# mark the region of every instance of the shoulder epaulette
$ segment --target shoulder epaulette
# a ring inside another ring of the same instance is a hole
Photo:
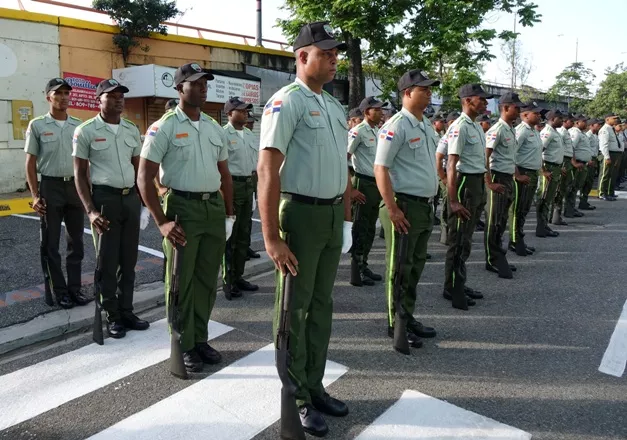
[[[45,115],[41,115],[43,116],[39,116],[32,119],[31,122],[38,121],[36,120],[41,120],[45,118]]]
[[[253,133],[252,130],[248,129],[250,128],[244,127],[244,131],[247,132]]]
[[[138,126],[132,121],[126,118],[121,118],[125,121],[136,127]]]
[[[95,119],[96,118],[92,118],[88,120],[79,125],[77,128],[82,128],[92,123]]]
[[[288,94],[292,92],[300,89],[300,85],[296,83],[294,83],[292,84],[285,87],[284,91],[287,95]]]
[[[211,121],[215,123],[219,126],[218,122],[213,118],[209,115],[204,112],[201,113]]]
[[[70,118],[77,121],[81,122],[83,121],[79,118],[69,115]]]
[[[397,113],[393,116],[392,116],[388,122],[388,124],[395,122],[403,118],[404,116],[401,112]]]

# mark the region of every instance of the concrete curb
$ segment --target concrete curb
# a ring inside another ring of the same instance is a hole
[[[32,320],[0,329],[0,355],[8,353],[37,343],[74,334],[92,327],[94,319],[94,307],[93,302],[84,307],[77,307],[67,310],[56,310],[46,314],[38,316]],[[145,284],[137,287],[134,294],[134,311],[138,314],[164,305],[164,282],[154,282],[156,283]],[[261,258],[248,261],[244,275],[249,278],[270,270],[275,266],[265,252],[260,252]]]

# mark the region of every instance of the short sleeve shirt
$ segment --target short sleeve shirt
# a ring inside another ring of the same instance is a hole
[[[574,156],[578,161],[582,161],[586,162],[590,161],[591,157],[591,149],[588,137],[577,127],[572,127],[569,131],[571,138],[574,152]]]
[[[228,122],[224,127],[228,145],[228,164],[230,173],[234,176],[239,176],[248,177],[256,170],[258,154],[258,147],[255,143],[254,135],[250,130],[244,127],[242,130],[237,130]]]
[[[569,130],[563,127],[561,127],[557,129],[557,131],[562,137],[564,146],[564,156],[567,157],[572,158],[574,154],[573,150],[573,146]]]
[[[590,149],[592,158],[597,157],[599,153],[599,143],[598,136],[595,134],[590,130],[586,132],[586,136],[588,137],[589,141]]]
[[[523,120],[516,128],[516,134],[518,145],[518,150],[516,156],[516,165],[520,167],[532,170],[539,170],[542,166],[542,143],[539,132],[525,122]]]
[[[218,191],[221,185],[221,175],[218,169],[218,162],[228,160],[228,145],[225,131],[217,122],[202,112],[196,129],[190,118],[177,106],[174,111],[167,113],[150,127],[146,135],[141,152],[141,157],[161,165],[161,181],[163,185],[180,191],[199,192],[213,192]]]
[[[348,130],[345,113],[339,101],[326,92],[318,96],[298,81],[281,89],[265,105],[261,122],[260,149],[275,148],[285,156],[280,172],[281,191],[319,198],[332,198],[343,194],[347,186],[348,178],[348,164],[346,150]]]
[[[514,175],[515,171],[515,163],[517,147],[516,133],[510,125],[501,119],[490,128],[486,134],[486,149],[493,149],[490,159],[490,169],[497,172]]]
[[[410,112],[405,107],[384,125],[379,132],[376,155],[375,164],[389,168],[393,190],[397,193],[403,193],[420,197],[432,197],[438,192],[438,185],[435,162],[436,138],[434,131],[426,116],[420,121]]]
[[[486,142],[485,135],[481,126],[472,120],[469,116],[463,113],[451,124],[446,134],[448,145],[448,155],[459,155],[459,160],[457,163],[457,171],[461,173],[470,174],[480,174],[485,173],[486,169],[485,164],[485,154]]]
[[[564,151],[563,138],[554,128],[547,124],[542,130],[540,135],[543,147],[543,161],[561,165],[564,158]]]
[[[374,177],[374,165],[377,143],[377,128],[373,128],[365,120],[363,122],[354,127],[349,131],[348,138],[348,153],[352,155],[351,160],[355,172],[369,176]]]
[[[598,134],[599,144],[599,148],[605,159],[610,159],[609,152],[619,152],[620,150],[618,139],[615,132],[614,128],[608,124],[604,124],[600,130]]]
[[[105,185],[120,189],[133,187],[135,183],[135,170],[130,159],[139,155],[141,150],[140,133],[135,123],[121,118],[117,134],[102,118],[99,113],[95,118],[90,119],[76,128],[73,140],[73,156],[82,159],[88,160],[90,164],[90,175],[92,183],[98,185]]]
[[[75,130],[82,122],[80,119],[69,116],[62,127],[49,113],[31,120],[27,129],[24,152],[37,157],[37,172],[43,175],[54,177],[68,177],[73,176],[73,162],[72,158],[73,138]]]

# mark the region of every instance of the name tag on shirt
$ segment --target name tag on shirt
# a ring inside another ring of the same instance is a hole
[[[415,143],[420,141],[422,139],[419,137],[411,139],[410,138],[409,143]]]
[[[55,134],[52,132],[45,132],[41,135],[46,136],[52,136]]]
[[[320,116],[320,112],[318,111],[310,111],[310,115],[313,116]]]
[[[97,138],[93,140],[96,142],[105,142],[108,140],[105,138]]]
[[[176,139],[186,138],[190,135],[187,133],[179,133],[175,135]]]

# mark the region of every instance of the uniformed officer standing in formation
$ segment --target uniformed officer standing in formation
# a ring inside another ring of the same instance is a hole
[[[573,147],[573,159],[576,164],[572,171],[573,175],[573,182],[571,190],[567,193],[565,202],[564,217],[582,217],[584,213],[580,213],[575,207],[576,203],[577,194],[582,188],[587,177],[587,171],[590,164],[592,155],[589,140],[585,133],[587,126],[587,117],[580,115],[575,117],[575,126],[569,129],[569,131]]]
[[[554,200],[552,215],[550,222],[556,225],[561,225],[565,226],[568,224],[562,220],[562,214],[565,203],[566,195],[572,191],[574,173],[573,169],[579,166],[573,157],[573,146],[569,131],[574,125],[574,117],[570,114],[566,114],[563,118],[563,122],[561,126],[556,129],[562,138],[564,153],[560,181]]]
[[[481,126],[484,132],[485,133],[489,132],[488,131],[492,126],[492,124],[489,115],[485,114],[481,115],[477,118],[477,121]]]
[[[499,278],[512,279],[512,269],[508,263],[502,243],[502,237],[506,230],[509,210],[514,198],[514,180],[523,185],[529,184],[529,176],[519,174],[516,165],[517,140],[513,124],[519,116],[519,110],[523,105],[517,93],[506,93],[499,98],[499,105],[501,117],[497,123],[490,128],[486,134],[486,169],[485,181],[488,189],[485,215],[487,225],[484,234],[485,239],[486,269],[493,272],[498,273]]]
[[[549,228],[548,224],[550,211],[550,207],[554,199],[559,186],[562,171],[564,156],[564,148],[563,137],[557,132],[557,128],[561,127],[563,122],[562,117],[562,113],[558,110],[552,110],[547,113],[546,117],[547,123],[540,133],[543,149],[543,165],[540,178],[539,191],[539,199],[536,205],[537,217],[536,236],[541,238],[548,237],[556,237],[560,234]]]
[[[233,182],[233,207],[236,218],[232,234],[227,242],[223,266],[223,283],[231,285],[231,297],[242,297],[242,291],[258,291],[258,286],[247,281],[242,278],[250,242],[252,213],[253,209],[253,197],[255,189],[253,174],[257,167],[258,147],[255,143],[253,132],[244,126],[248,119],[248,111],[253,108],[252,104],[243,102],[239,97],[232,97],[225,104],[224,111],[228,116],[229,121],[224,127],[228,145],[228,166]]]
[[[538,182],[538,174],[541,170],[542,164],[542,145],[540,133],[533,127],[539,123],[543,109],[539,107],[533,102],[521,108],[521,122],[516,128],[516,136],[518,147],[516,154],[516,166],[519,174],[529,177],[528,183],[524,184],[518,180],[514,180],[514,201],[510,218],[510,236],[509,249],[515,251],[517,255],[522,256],[532,254],[535,249],[528,246],[524,239],[525,235],[523,231],[527,216],[531,208]]]
[[[149,322],[139,319],[133,312],[133,297],[139,237],[141,202],[135,187],[136,175],[141,147],[140,132],[134,123],[121,117],[124,107],[124,94],[130,90],[114,79],[109,79],[98,83],[96,94],[101,113],[79,126],[75,131],[73,148],[75,181],[77,190],[90,221],[93,233],[101,236],[102,269],[101,304],[107,315],[107,332],[113,338],[123,338],[128,330],[147,330]]]
[[[207,97],[207,81],[213,79],[213,75],[194,62],[178,67],[173,78],[180,99],[178,106],[152,125],[148,130],[141,153],[138,182],[141,193],[164,239],[163,246],[168,266],[165,284],[166,301],[170,287],[174,245],[182,252],[179,283],[179,310],[182,332],[181,343],[186,369],[190,372],[202,371],[203,363],[214,364],[221,362],[221,354],[208,344],[208,323],[216,298],[217,278],[225,247],[225,243],[232,231],[234,221],[232,195],[232,182],[227,162],[229,146],[224,129],[214,120],[200,111]],[[161,166],[162,183],[169,188],[161,207],[152,183]]]
[[[253,206],[252,211],[255,212],[257,205],[257,174],[256,169],[252,172],[254,189],[253,202]],[[247,252],[247,256],[246,260],[262,258],[260,254],[251,248],[250,233],[249,235],[249,242]],[[257,119],[252,112],[249,112],[247,121],[246,128],[252,132],[254,128],[254,125]],[[252,232],[252,214],[249,223],[249,227]],[[259,145],[256,141],[257,156],[258,158],[258,149]]]
[[[603,157],[603,161],[599,181],[599,198],[606,201],[616,201],[615,188],[616,177],[622,154],[617,136],[613,127],[618,124],[618,116],[612,113],[605,116],[605,123],[598,133],[599,143],[599,148]]]
[[[348,128],[352,128],[362,123],[364,118],[363,112],[358,108],[354,108],[349,111],[348,118]]]
[[[373,286],[375,281],[382,281],[382,276],[373,272],[368,266],[368,257],[375,236],[376,222],[379,216],[379,206],[382,199],[374,177],[374,164],[377,142],[378,125],[382,118],[382,110],[387,104],[372,97],[366,97],[360,104],[359,110],[364,114],[364,121],[351,129],[348,136],[348,151],[354,170],[352,181],[353,187],[365,196],[365,203],[361,204],[357,203],[353,205],[353,245],[351,255],[351,266],[357,266],[358,271],[351,270],[351,274],[359,272],[360,276],[357,280],[351,277],[350,283],[355,286]]]
[[[431,338],[436,336],[436,330],[425,326],[415,319],[416,289],[426,262],[427,246],[433,226],[433,214],[432,198],[437,193],[438,185],[435,162],[436,138],[435,133],[424,111],[431,102],[431,87],[440,85],[439,81],[429,79],[424,72],[416,69],[405,73],[398,81],[398,89],[401,96],[403,108],[384,125],[379,133],[374,169],[377,185],[384,201],[379,214],[385,232],[386,248],[386,293],[388,309],[388,337],[394,337],[395,303],[393,297],[397,234],[408,234],[406,260],[399,263],[404,273],[402,279],[402,306],[407,317],[407,329],[410,345],[417,348],[423,346],[420,337]],[[407,211],[401,210],[404,205]]]
[[[434,122],[434,127],[438,141],[436,152],[436,170],[439,180],[439,192],[442,203],[440,229],[440,243],[444,244],[448,244],[448,224],[447,220],[448,216],[448,201],[446,184],[447,180],[446,170],[447,168],[448,146],[446,131],[447,125],[442,119],[440,125],[442,128],[437,130],[439,122],[436,118]]]
[[[25,146],[26,160],[25,164],[27,181],[33,198],[32,207],[40,216],[44,217],[46,225],[43,233],[47,234],[46,240],[47,270],[50,277],[50,290],[56,299],[57,304],[63,308],[68,309],[74,306],[87,304],[90,300],[81,293],[81,266],[84,254],[83,241],[84,210],[74,184],[72,157],[72,141],[75,129],[81,124],[80,120],[67,114],[71,86],[61,78],[54,78],[47,83],[45,89],[46,99],[49,104],[49,112],[30,121],[26,134]],[[67,255],[66,259],[67,283],[63,273],[59,245],[62,221],[66,226]],[[37,180],[37,173],[41,173],[41,185]]]
[[[486,172],[485,150],[486,140],[482,127],[474,120],[480,115],[486,112],[487,100],[494,96],[484,91],[479,84],[466,84],[460,88],[459,94],[462,104],[462,114],[452,123],[447,132],[448,152],[447,177],[447,188],[449,201],[448,224],[448,248],[446,256],[444,288],[443,295],[448,300],[452,299],[451,291],[456,283],[464,283],[464,291],[467,297],[467,303],[470,307],[475,304],[474,300],[484,298],[481,293],[465,286],[466,272],[465,263],[471,254],[472,237],[485,202],[484,176]]]
[[[261,140],[258,173],[259,204],[266,250],[278,270],[274,326],[276,331],[281,308],[282,274],[289,270],[294,276],[295,287],[291,305],[290,356],[289,374],[297,388],[296,395],[302,425],[305,431],[316,436],[324,436],[329,430],[321,413],[336,416],[348,415],[348,405],[326,394],[322,381],[324,374],[332,323],[333,302],[332,293],[341,254],[349,251],[351,244],[351,207],[346,146],[348,131],[344,111],[340,103],[323,89],[323,85],[333,80],[337,68],[338,50],[346,50],[346,44],[335,41],[331,27],[323,21],[304,25],[294,43],[297,77],[296,81],[277,92],[266,104],[261,124]]]
[[[619,150],[621,153],[620,160],[619,158],[620,163],[617,167],[616,171],[615,190],[621,190],[620,186],[623,168],[623,159],[624,157],[626,140],[625,135],[625,124],[621,124],[619,119],[619,123],[614,127],[619,143]]]
[[[579,209],[582,210],[593,210],[597,207],[588,202],[589,195],[593,187],[594,179],[596,173],[599,168],[599,162],[598,158],[599,154],[599,144],[598,133],[603,124],[601,120],[593,118],[587,122],[588,130],[586,133],[589,141],[591,157],[591,161],[589,162],[585,181],[581,190],[580,196]]]

